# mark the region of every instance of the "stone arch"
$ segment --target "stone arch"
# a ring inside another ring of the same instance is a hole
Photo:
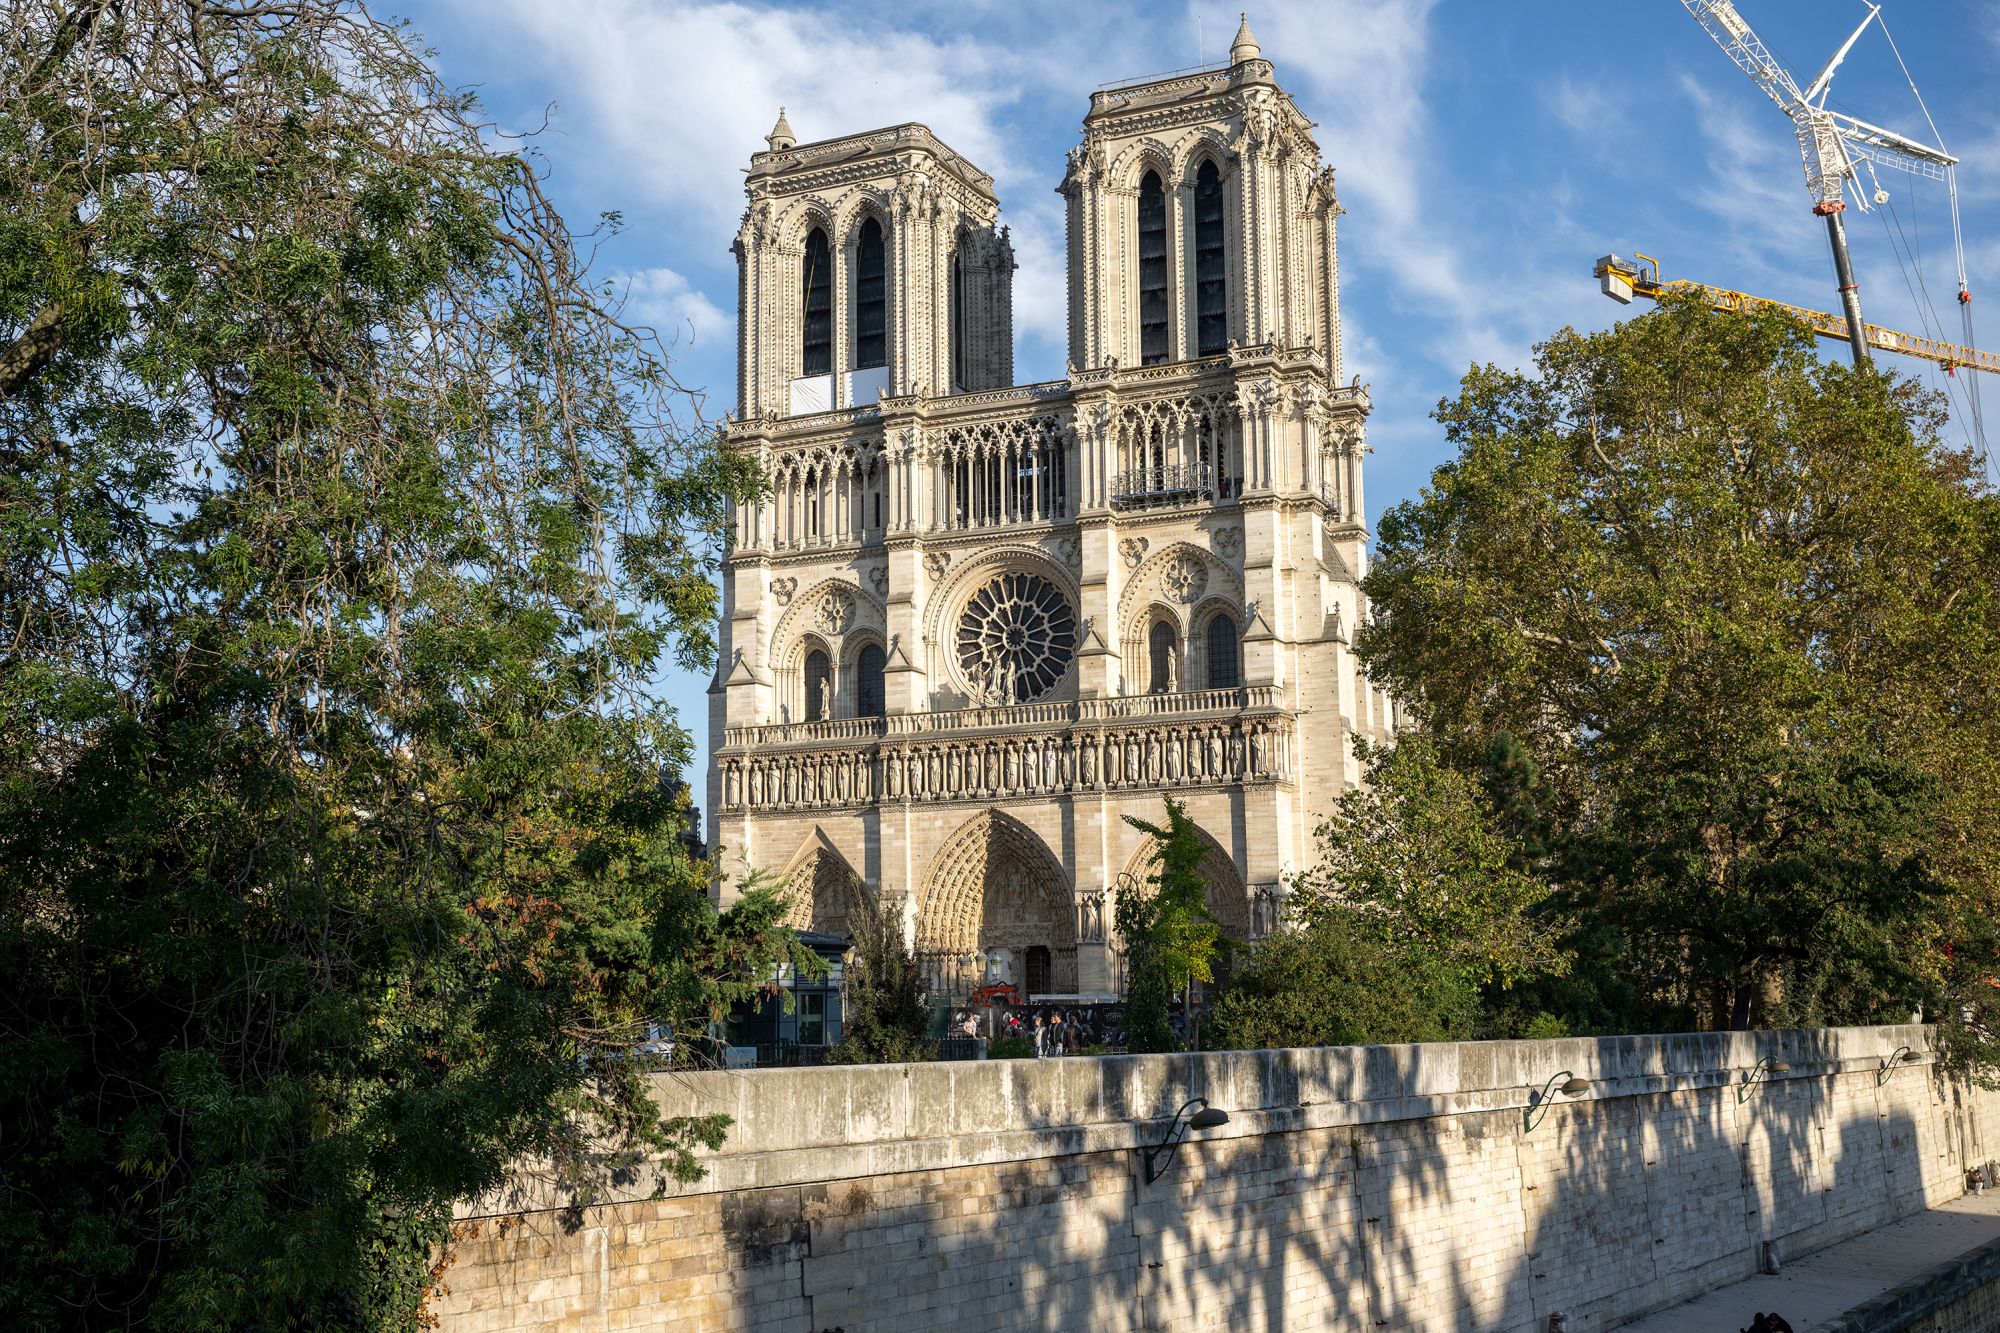
[[[1181,138],[1172,149],[1173,173],[1171,178],[1179,187],[1193,189],[1201,164],[1205,161],[1214,161],[1225,187],[1230,186],[1237,164],[1236,155],[1229,149],[1226,137],[1220,130],[1213,127],[1199,127]]]
[[[1118,617],[1127,693],[1144,693],[1146,637],[1152,623],[1161,617],[1171,620],[1181,640],[1183,665],[1188,661],[1195,625],[1225,606],[1241,621],[1244,597],[1241,579],[1228,564],[1195,543],[1182,541],[1169,544],[1143,561],[1128,581],[1120,599]],[[1184,669],[1180,689],[1200,688],[1190,683]]]
[[[1115,188],[1136,194],[1146,172],[1151,169],[1159,174],[1164,188],[1171,191],[1177,180],[1174,170],[1174,154],[1166,144],[1157,139],[1149,137],[1127,147],[1113,162],[1105,176]]]
[[[783,923],[795,929],[819,931],[842,936],[850,935],[850,914],[865,902],[866,889],[862,879],[817,824],[790,861],[780,881],[788,907]]]
[[[1221,922],[1224,934],[1231,939],[1242,941],[1251,938],[1252,917],[1247,887],[1237,860],[1210,834],[1197,826],[1197,830],[1206,847],[1200,869],[1207,886],[1204,895],[1208,907]],[[1156,844],[1152,838],[1144,837],[1127,862],[1124,873],[1141,885],[1148,884],[1155,872]]]
[[[1020,968],[1030,947],[1050,949],[1052,988],[1059,993],[1076,989],[1075,913],[1068,872],[1037,835],[1017,820],[999,811],[987,811],[968,820],[946,841],[933,860],[918,900],[917,948],[933,959],[960,959],[977,951],[1005,951],[1014,963],[1016,985],[1026,982]]]
[[[880,635],[887,622],[882,603],[857,582],[831,576],[794,595],[772,631],[770,660],[782,664],[793,662],[806,651],[799,646],[807,637],[817,637],[837,661],[845,655],[844,640],[849,636],[871,631]],[[829,598],[836,604],[829,611]]]
[[[824,230],[831,245],[838,245],[841,232],[836,224],[836,210],[824,198],[814,195],[797,202],[780,216],[776,223],[776,236],[778,244],[787,250],[803,248],[809,233],[816,225]]]
[[[829,230],[830,239],[837,237],[837,243],[844,247],[852,247],[857,242],[863,221],[872,216],[881,227],[886,241],[893,246],[895,236],[889,198],[885,192],[869,189],[859,189],[843,201],[840,211],[838,233]]]

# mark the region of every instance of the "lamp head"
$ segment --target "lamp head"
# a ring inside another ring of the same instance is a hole
[[[1781,1061],[1772,1061],[1767,1067],[1769,1073],[1774,1074],[1782,1074],[1790,1072],[1791,1067],[1787,1062]]]
[[[1573,1097],[1580,1096],[1590,1091],[1591,1083],[1585,1079],[1573,1076],[1561,1085],[1559,1090],[1566,1096]]]
[[[1189,1123],[1190,1128],[1196,1130],[1208,1130],[1218,1128],[1230,1122],[1230,1116],[1226,1111],[1212,1107],[1204,1107],[1191,1117]]]

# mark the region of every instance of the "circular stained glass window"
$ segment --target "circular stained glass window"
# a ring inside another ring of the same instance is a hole
[[[1067,598],[1045,579],[1029,573],[1001,574],[979,589],[968,601],[958,623],[957,650],[959,665],[983,704],[1008,704],[1032,701],[1049,691],[1064,676],[1075,653],[1077,620]]]

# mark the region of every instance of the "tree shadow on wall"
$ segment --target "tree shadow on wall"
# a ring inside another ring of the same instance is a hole
[[[728,1288],[741,1326],[815,1330],[932,1327],[1035,1330],[1160,1329],[1542,1330],[1559,1310],[1572,1333],[1608,1328],[1757,1271],[1768,1241],[1789,1257],[1924,1207],[1924,1150],[1915,1118],[1865,1076],[1813,1074],[1834,1055],[1826,1033],[1765,1033],[1794,1071],[1782,1079],[1725,1073],[1726,1034],[1667,1039],[1664,1068],[1645,1069],[1642,1042],[1597,1042],[1598,1087],[1578,1100],[1448,1115],[1419,1089],[1453,1083],[1459,1071],[1427,1068],[1464,1047],[1368,1047],[1344,1065],[1308,1051],[1062,1060],[1056,1076],[1069,1095],[1050,1098],[1024,1122],[1055,1137],[1072,1155],[743,1192],[723,1203]],[[1178,1105],[1196,1095],[1238,1112],[1230,1128],[1186,1141],[1164,1175],[1148,1183],[1139,1150],[1093,1151],[1085,1125],[1139,1121],[1155,1142]],[[1400,1120],[1304,1129],[1315,1106],[1351,1100]]]

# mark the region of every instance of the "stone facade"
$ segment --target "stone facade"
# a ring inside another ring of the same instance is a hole
[[[447,1333],[565,1330],[1135,1330],[1237,1328],[1543,1333],[1559,1311],[1569,1333],[1596,1333],[1756,1273],[1770,1250],[1781,1263],[1960,1195],[1968,1168],[2000,1156],[2000,1097],[1946,1076],[1931,1062],[1925,1028],[1879,1028],[708,1073],[662,1078],[657,1087],[668,1114],[727,1112],[735,1122],[705,1181],[665,1198],[590,1208],[577,1223],[545,1210],[469,1209],[437,1312]],[[1161,1138],[1176,1107],[1196,1095],[1231,1113],[1228,1125],[1187,1140],[1165,1176],[1148,1182],[1142,1150]],[[1573,1072],[1591,1084],[1575,1098],[1551,1090]]]
[[[1144,873],[1146,842],[1121,816],[1160,817],[1162,794],[1179,795],[1210,840],[1213,903],[1244,938],[1279,918],[1283,876],[1310,861],[1312,829],[1357,775],[1350,738],[1390,733],[1392,706],[1359,672],[1348,639],[1367,614],[1361,465],[1368,393],[1341,382],[1335,188],[1302,114],[1244,28],[1225,68],[1096,92],[1061,183],[1069,224],[1070,374],[1059,382],[1011,386],[1011,254],[989,178],[916,124],[800,147],[783,119],[748,175],[749,205],[739,237],[742,387],[727,446],[756,458],[771,482],[769,498],[741,507],[725,572],[721,662],[711,692],[710,836],[732,876],[763,867],[797,887],[797,921],[825,923],[844,909],[816,891],[852,877],[899,905],[941,989],[1001,978],[1062,993],[1116,989],[1118,964],[1106,900],[1124,872]]]

